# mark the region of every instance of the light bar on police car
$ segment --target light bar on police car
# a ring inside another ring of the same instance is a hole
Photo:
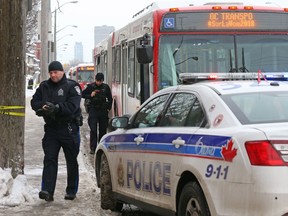
[[[196,81],[209,80],[247,80],[256,79],[258,78],[258,74],[256,73],[181,73],[179,76],[180,80],[183,82],[188,82],[192,80]]]
[[[246,73],[240,72],[232,72],[234,73],[228,72],[230,73],[180,73],[179,77],[182,83],[197,82],[197,81],[210,80],[238,80],[254,80],[259,79],[259,72],[244,72]],[[260,78],[260,79],[269,80],[280,80],[287,81],[288,79],[288,73],[282,72],[284,73],[262,73],[261,71]]]

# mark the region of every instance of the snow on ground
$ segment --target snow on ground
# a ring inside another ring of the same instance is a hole
[[[4,169],[0,168],[0,207],[3,206],[7,206],[11,207],[20,205],[21,204],[26,202],[32,204],[33,204],[36,199],[38,199],[38,196],[39,190],[33,188],[28,184],[27,179],[25,175],[18,175],[14,180],[11,174],[11,170],[9,169]]]

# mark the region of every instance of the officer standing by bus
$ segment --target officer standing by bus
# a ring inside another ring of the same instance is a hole
[[[104,81],[104,73],[97,73],[95,77],[95,82],[87,85],[87,86],[82,93],[82,97],[90,100],[90,104],[88,106],[88,110],[89,114],[88,119],[88,123],[90,130],[90,153],[94,155],[98,142],[107,131],[108,123],[108,114],[112,106],[112,97],[110,88],[107,84],[103,83]],[[99,136],[97,136],[97,124],[99,124]]]
[[[36,113],[36,115],[43,117],[45,122],[44,129],[45,133],[42,142],[42,147],[44,151],[44,166],[42,176],[41,190],[39,193],[39,198],[48,201],[54,201],[53,197],[56,185],[58,165],[58,159],[60,148],[62,147],[65,156],[67,167],[67,183],[65,199],[68,200],[74,200],[78,189],[79,175],[79,171],[77,157],[79,153],[80,140],[79,127],[81,124],[81,110],[80,106],[81,98],[81,88],[77,82],[66,78],[62,64],[56,60],[50,63],[48,68],[50,77],[48,80],[43,81],[37,89],[31,100],[31,107]]]

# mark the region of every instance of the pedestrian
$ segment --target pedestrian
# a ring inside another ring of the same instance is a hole
[[[112,106],[112,98],[111,91],[109,85],[104,83],[104,74],[99,72],[95,77],[95,82],[88,84],[86,88],[82,91],[82,97],[90,100],[90,104],[88,106],[88,112],[89,114],[88,119],[88,123],[90,130],[90,153],[94,155],[97,145],[98,141],[100,141],[103,135],[106,134],[108,125],[108,114]],[[99,136],[97,136],[97,126],[99,123]]]
[[[32,109],[36,112],[36,115],[43,117],[45,122],[44,129],[45,134],[42,140],[42,146],[44,153],[44,157],[41,190],[39,193],[39,198],[48,201],[53,201],[54,191],[55,191],[58,167],[58,160],[59,152],[62,147],[65,156],[67,168],[67,182],[65,198],[67,200],[74,200],[78,189],[79,175],[79,171],[77,157],[79,153],[80,139],[79,126],[81,126],[81,111],[80,104],[82,96],[81,95],[81,88],[77,82],[66,78],[62,64],[57,61],[52,61],[48,66],[50,78],[42,82],[41,83],[32,97],[31,104]]]

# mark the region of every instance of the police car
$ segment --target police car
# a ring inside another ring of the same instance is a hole
[[[235,215],[244,216],[288,216],[288,83],[263,80],[251,80],[245,81],[236,80],[232,81],[214,81],[171,87],[159,91],[149,98],[131,118],[123,116],[112,119],[112,126],[118,129],[104,136],[97,148],[95,158],[95,166],[98,185],[101,189],[101,205],[102,209],[121,210],[123,203],[133,204],[145,210],[162,215],[173,215],[184,216],[192,215],[213,216],[222,215],[231,216]]]

